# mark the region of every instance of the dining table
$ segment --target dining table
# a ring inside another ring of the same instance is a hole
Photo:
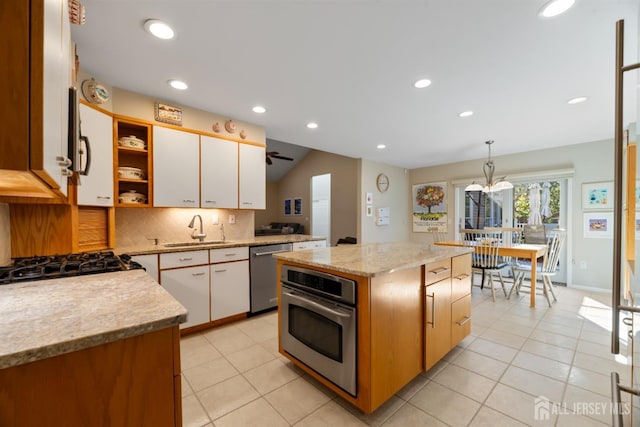
[[[536,284],[537,259],[545,254],[547,246],[543,244],[509,243],[505,243],[499,246],[498,251],[498,256],[529,259],[531,267],[531,284],[530,307],[535,309],[535,298],[536,294],[535,290]],[[472,242],[456,240],[435,242],[436,245],[447,246],[471,246],[479,244],[476,242]]]

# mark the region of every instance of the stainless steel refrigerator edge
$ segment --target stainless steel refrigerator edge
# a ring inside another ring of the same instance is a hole
[[[292,251],[292,244],[287,243],[285,244],[279,244],[250,247],[250,313],[256,313],[277,306],[277,283],[276,270],[277,260],[271,256],[272,254]]]

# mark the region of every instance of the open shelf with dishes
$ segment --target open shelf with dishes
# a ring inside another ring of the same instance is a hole
[[[152,191],[152,131],[150,124],[133,119],[114,116],[114,187],[117,191],[118,197],[115,204],[116,207],[152,207],[151,197]]]

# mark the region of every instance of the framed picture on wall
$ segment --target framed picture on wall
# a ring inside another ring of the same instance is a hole
[[[582,184],[582,209],[586,211],[589,210],[608,210],[613,209],[614,195],[614,184],[612,180],[607,182],[602,182],[586,183]]]
[[[302,215],[302,198],[294,198],[294,215]]]
[[[291,215],[291,199],[285,199],[284,202],[284,215]]]
[[[447,182],[437,182],[435,183],[429,183],[414,185],[412,186],[413,206],[413,213],[412,217],[413,227],[413,232],[422,232],[447,231]]]
[[[613,212],[585,212],[583,215],[583,228],[584,232],[583,234],[585,238],[613,238]]]

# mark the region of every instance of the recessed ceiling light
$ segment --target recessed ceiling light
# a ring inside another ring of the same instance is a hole
[[[310,122],[306,124],[306,127],[310,129],[316,129],[318,126],[318,124],[314,122]]]
[[[169,80],[168,83],[172,88],[180,90],[185,90],[189,87],[188,86],[185,82],[178,80]]]
[[[169,25],[162,21],[154,19],[149,20],[145,21],[144,26],[145,30],[156,37],[162,39],[173,39],[175,35],[174,31]]]
[[[431,85],[431,80],[427,79],[420,79],[414,83],[414,86],[417,88],[425,88]]]
[[[460,113],[459,112],[459,117],[468,117],[473,115],[475,113],[472,111],[464,111]]]
[[[547,18],[554,17],[561,14],[565,12],[575,4],[575,0],[550,0],[541,8],[538,14],[542,17]]]
[[[256,113],[261,114],[266,112],[266,109],[264,107],[260,106],[254,106],[252,109],[252,111]]]
[[[573,98],[567,101],[568,104],[577,104],[585,102],[588,98],[584,96],[579,97]]]
[[[378,144],[376,147],[377,149],[382,150],[386,148],[386,145],[384,144]]]

